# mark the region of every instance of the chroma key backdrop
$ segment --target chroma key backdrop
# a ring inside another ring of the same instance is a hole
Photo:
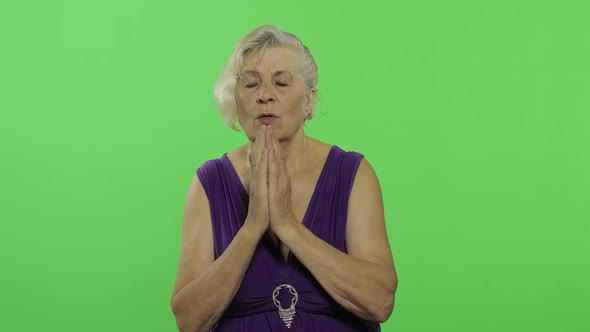
[[[399,279],[395,309],[381,330],[405,332],[590,331],[589,309],[590,249],[590,4],[582,0],[314,1],[63,0],[31,1],[2,0],[0,12],[0,331],[102,332],[177,331],[169,304],[178,265],[183,208],[190,183],[199,165],[247,142],[243,133],[227,129],[213,102],[213,85],[239,39],[258,25],[271,24],[299,36],[312,52],[319,66],[319,108],[304,130],[312,137],[364,155],[374,167],[382,185],[387,227]]]

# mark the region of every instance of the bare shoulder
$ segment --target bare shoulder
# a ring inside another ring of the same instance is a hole
[[[351,194],[355,193],[355,187],[356,189],[356,193],[366,193],[379,194],[379,198],[381,198],[381,187],[379,182],[378,177],[374,169],[367,159],[363,158],[361,161],[354,179],[353,190]]]
[[[314,138],[307,136],[307,139],[311,146],[315,149],[319,151],[328,151],[331,149],[332,145],[322,141],[320,141]]]
[[[308,137],[308,141],[310,146],[310,149],[315,168],[321,167],[324,163],[332,147],[333,146],[329,144],[310,137]]]
[[[242,167],[247,157],[247,154],[248,144],[241,146],[227,153],[227,157],[231,160],[233,167],[237,169],[241,167]]]
[[[347,249],[350,255],[373,262],[394,271],[393,260],[390,246],[386,231],[383,202],[381,188],[378,178],[372,166],[367,160],[363,158],[360,163],[358,170],[355,177],[349,201],[346,234],[346,239]]]
[[[247,162],[248,155],[248,145],[246,144],[235,149],[227,153],[227,156],[230,161],[240,180],[244,188],[249,188],[249,170]]]
[[[363,215],[371,214],[371,221],[374,223],[384,224],[384,209],[381,188],[378,178],[371,164],[364,157],[361,161],[355,176],[349,201],[349,211],[356,215],[358,214]],[[361,210],[372,210],[371,212]],[[362,208],[364,205],[365,209]]]

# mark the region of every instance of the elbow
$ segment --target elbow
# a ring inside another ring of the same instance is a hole
[[[393,311],[395,300],[395,295],[397,287],[397,278],[394,273],[394,277],[386,281],[384,279],[378,288],[373,288],[371,292],[363,292],[364,297],[364,301],[354,301],[348,300],[346,308],[360,318],[369,321],[384,323],[389,319]]]
[[[204,325],[208,325],[206,324],[199,324],[199,321],[195,320],[190,317],[188,317],[185,315],[175,315],[176,321],[176,325],[178,329],[179,332],[194,332],[209,331]]]
[[[179,331],[180,332],[209,332],[217,320],[212,316],[204,318],[203,313],[194,313],[189,310],[183,305],[177,301],[173,298],[170,305],[176,321],[176,325]]]
[[[179,332],[193,332],[197,331],[192,324],[191,324],[185,320],[181,320],[177,318],[176,321],[176,325],[178,329]]]
[[[390,284],[385,287],[383,294],[384,296],[378,308],[374,312],[374,321],[381,323],[383,323],[389,319],[393,311],[395,303],[395,295],[397,288],[398,281],[396,277],[391,280]]]
[[[375,322],[382,323],[386,322],[390,317],[393,311],[395,299],[394,293],[388,289],[383,289],[380,293],[373,295],[369,301],[369,298],[364,306],[357,302],[355,306],[349,310],[357,316],[362,319]]]
[[[172,311],[174,315],[177,328],[179,332],[193,332],[200,331],[197,321],[192,317],[188,315],[181,304],[173,297],[170,304]]]
[[[179,331],[180,332],[190,332],[195,330],[192,328],[192,324],[186,317],[182,312],[181,308],[178,303],[178,302],[174,300],[176,299],[173,297],[170,304],[171,309],[175,318],[176,325]]]
[[[377,322],[379,323],[383,323],[387,321],[390,317],[393,311],[395,299],[393,295],[389,296],[389,293],[384,302],[381,306],[374,311],[373,318],[372,320]]]

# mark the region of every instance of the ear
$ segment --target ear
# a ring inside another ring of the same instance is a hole
[[[304,119],[309,119],[313,110],[313,107],[316,99],[317,93],[316,89],[315,87],[311,87],[307,92],[305,110],[305,114]]]
[[[308,105],[305,105],[309,108],[312,109],[316,99],[316,88],[314,87],[310,87],[308,93],[308,100],[307,98]]]

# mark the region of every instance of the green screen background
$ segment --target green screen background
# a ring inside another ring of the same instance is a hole
[[[365,155],[380,177],[385,203],[387,226],[399,278],[395,309],[383,331],[588,331],[589,285],[590,158],[589,5],[583,1],[387,1],[331,2],[309,1],[208,2],[188,1],[5,1],[0,2],[0,203],[0,331],[176,331],[169,303],[176,272],[184,201],[191,179],[199,165],[245,143],[244,135],[226,128],[213,103],[212,86],[238,40],[257,25],[272,24],[298,35],[313,53],[320,68],[320,107],[306,129],[307,135]]]

